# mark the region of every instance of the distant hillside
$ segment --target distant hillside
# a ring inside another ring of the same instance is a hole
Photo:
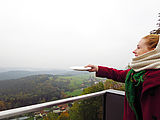
[[[17,107],[29,105],[33,104],[40,103],[48,101],[60,99],[65,97],[66,96],[65,92],[71,92],[77,89],[80,89],[85,87],[90,86],[91,83],[88,83],[89,80],[91,76],[91,74],[72,75],[54,75],[44,74],[42,75],[34,75],[18,79],[10,80],[1,80],[0,83],[0,110],[3,110]],[[82,86],[81,85],[81,84],[86,84]]]
[[[63,70],[57,70],[43,71],[31,71],[17,70],[19,71],[15,71],[1,72],[0,75],[0,80],[3,80],[16,79],[29,76],[34,75],[46,74],[59,75],[70,75],[83,74],[84,72],[69,71]]]
[[[34,75],[34,73],[29,71],[7,71],[9,72],[4,72],[0,73],[0,80],[6,80],[11,79],[15,79],[27,76]]]

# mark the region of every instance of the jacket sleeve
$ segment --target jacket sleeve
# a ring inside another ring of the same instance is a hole
[[[120,82],[125,82],[125,79],[127,74],[130,69],[124,70],[119,70],[111,68],[100,66],[98,66],[98,72],[96,72],[96,77],[102,77],[115,80],[115,81]]]

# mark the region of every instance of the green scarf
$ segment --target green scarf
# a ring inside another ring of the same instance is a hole
[[[136,120],[139,120],[139,117],[134,106],[135,98],[136,94],[135,91],[135,87],[140,85],[141,82],[142,84],[144,80],[143,79],[143,75],[147,72],[144,70],[137,72],[135,72],[132,68],[128,73],[126,77],[125,83],[125,87],[126,97],[129,104],[129,105],[135,114],[136,118]]]

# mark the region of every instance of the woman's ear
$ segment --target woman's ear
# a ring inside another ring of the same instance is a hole
[[[150,49],[152,50],[156,49],[154,48]]]

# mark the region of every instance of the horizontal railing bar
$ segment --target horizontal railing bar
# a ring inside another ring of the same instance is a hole
[[[125,93],[124,91],[123,91],[111,89],[107,89],[109,90],[105,90],[109,93],[121,95],[123,95],[124,97]]]
[[[44,103],[32,105],[24,107],[17,108],[3,111],[0,112],[0,119],[8,118],[11,117],[27,113],[32,112],[39,111],[45,108],[52,106],[54,106],[67,103],[72,102],[79,100],[80,100],[84,99],[98,96],[103,95],[108,92],[109,93],[117,94],[120,95],[124,95],[124,92],[122,91],[115,90],[111,89],[107,89],[109,90],[106,90],[94,93],[83,95],[69,98],[58,100]]]

